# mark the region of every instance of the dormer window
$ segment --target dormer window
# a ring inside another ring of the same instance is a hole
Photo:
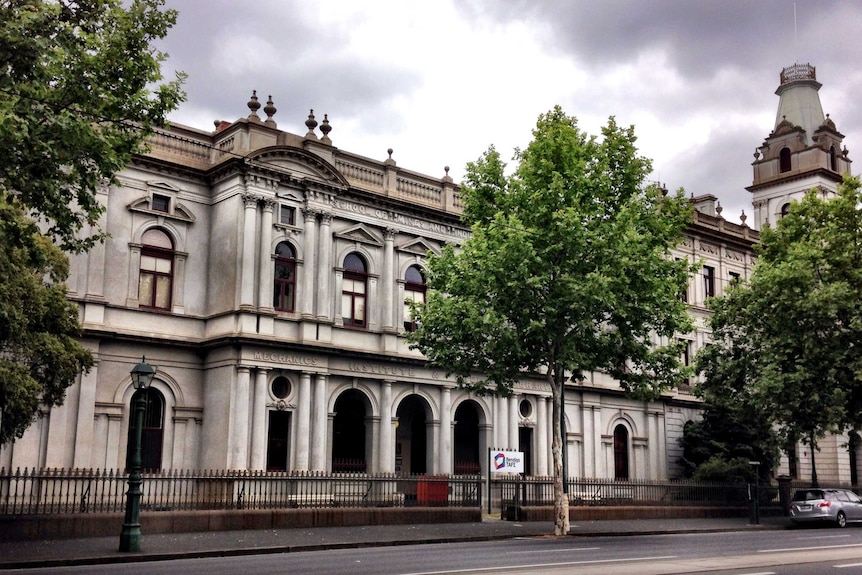
[[[791,169],[791,152],[789,148],[785,147],[780,150],[779,157],[779,169],[781,173],[789,172]]]
[[[170,201],[172,199],[168,196],[157,194],[153,194],[152,198],[151,207],[152,210],[166,213],[170,213]]]

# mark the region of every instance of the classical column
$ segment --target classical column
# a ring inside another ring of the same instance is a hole
[[[380,472],[387,473],[394,472],[395,461],[393,432],[394,430],[391,412],[392,398],[392,381],[388,380],[384,380],[381,385],[381,405],[380,410],[381,414],[380,423],[380,442],[379,446],[380,458]]]
[[[254,251],[256,217],[258,197],[252,194],[243,194],[242,198],[244,205],[244,218],[241,263],[241,280],[240,303],[241,309],[254,309],[254,274],[255,270]]]
[[[452,449],[452,438],[453,430],[451,418],[451,390],[447,387],[441,387],[440,412],[440,429],[438,451],[438,469],[439,473],[448,474],[452,473],[453,462]]]
[[[536,421],[537,445],[536,450],[537,454],[536,461],[536,474],[542,476],[549,476],[548,461],[548,435],[550,426],[547,409],[547,399],[541,396],[536,396]]]
[[[250,468],[254,470],[261,470],[265,469],[266,461],[266,431],[268,423],[268,411],[266,406],[266,402],[268,393],[268,374],[267,370],[258,368],[255,377],[252,414],[253,412],[252,427],[251,450],[251,461]]]
[[[386,228],[384,231],[384,257],[382,275],[381,273],[383,285],[382,293],[383,303],[383,317],[381,323],[383,331],[391,331],[395,329],[393,306],[395,300],[394,289],[395,284],[394,273],[394,239],[397,232],[394,228]]]
[[[595,461],[597,456],[595,448],[595,442],[593,436],[593,420],[594,412],[591,406],[587,405],[582,405],[582,430],[583,444],[584,474],[587,477],[596,477],[596,472]]]
[[[98,360],[96,359],[93,366],[88,373],[81,373],[80,378],[76,433],[74,447],[74,453],[73,466],[77,468],[88,468],[93,466],[92,448],[94,440],[95,404],[96,387],[98,376]]]
[[[234,407],[231,411],[233,418],[233,424],[230,431],[232,456],[231,457],[231,469],[245,470],[248,465],[250,384],[250,368],[245,366],[239,366],[237,370],[236,382],[234,392]]]
[[[330,291],[331,279],[333,272],[331,260],[332,256],[332,238],[331,227],[332,215],[328,213],[322,213],[320,223],[319,247],[317,263],[316,262],[318,276],[317,285],[317,317],[323,321],[330,321],[334,298]]]
[[[272,240],[273,212],[276,204],[274,199],[266,198],[263,202],[259,251],[259,271],[258,308],[269,312],[273,307],[273,297],[274,265],[272,257]]]
[[[302,471],[309,470],[310,417],[311,397],[311,373],[303,372],[300,376],[299,390],[296,413],[297,417],[297,435],[295,443],[296,448],[295,469]]]
[[[512,446],[508,445],[508,406],[506,397],[501,396],[496,398],[495,407],[496,416],[495,427],[495,439],[496,445],[494,447],[498,449],[512,449]]]
[[[327,419],[326,398],[327,376],[319,373],[315,378],[313,393],[313,399],[311,439],[311,470],[316,471],[326,471],[326,429]]]
[[[521,396],[512,394],[508,399],[509,418],[508,419],[508,442],[512,450],[519,450],[519,401]]]
[[[300,305],[300,312],[304,318],[309,318],[313,316],[314,308],[315,284],[316,249],[317,219],[318,212],[311,209],[303,209],[304,219],[303,242],[304,249],[302,273],[302,293]]]

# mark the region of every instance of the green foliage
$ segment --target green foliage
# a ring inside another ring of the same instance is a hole
[[[762,230],[757,263],[749,282],[710,302],[715,312],[710,321],[716,344],[705,349],[698,357],[698,365],[711,385],[758,408],[758,414],[777,428],[783,444],[802,440],[814,447],[823,434],[862,427],[862,249],[862,195],[858,179],[846,177],[835,198],[823,199],[817,191],[810,191],[801,201],[792,203],[788,214],[773,227]]]
[[[749,464],[749,460],[743,457],[739,457],[727,460],[721,456],[716,455],[711,458],[698,467],[692,478],[699,481],[712,482],[732,482],[737,483],[754,481],[755,475],[754,466]]]
[[[448,245],[441,255],[429,257],[429,291],[427,304],[416,310],[421,326],[411,339],[432,363],[455,375],[459,383],[479,392],[507,393],[525,370],[544,373],[561,385],[563,372],[574,376],[597,369],[611,374],[633,395],[648,398],[681,381],[680,350],[672,336],[690,330],[690,320],[677,294],[686,286],[691,269],[686,262],[669,258],[669,249],[678,244],[691,217],[690,205],[681,193],[668,196],[655,187],[643,187],[651,163],[636,154],[634,128],[619,128],[611,117],[599,140],[580,131],[575,120],[556,108],[540,117],[529,147],[516,153],[517,169],[508,178],[494,148],[468,167],[462,190],[465,221],[472,226],[472,236],[458,249]],[[670,341],[669,345],[655,345],[655,335]]]
[[[510,394],[513,386],[527,372],[545,376],[553,396],[554,515],[556,535],[568,533],[567,498],[562,497],[562,438],[560,434],[562,392],[566,380],[597,370],[613,375],[631,395],[650,399],[669,386],[678,385],[687,374],[680,364],[681,346],[673,337],[692,329],[685,305],[677,295],[687,286],[691,266],[670,256],[670,249],[678,244],[691,217],[691,207],[681,192],[668,196],[654,186],[643,186],[650,162],[637,155],[633,128],[619,128],[612,117],[598,139],[579,130],[576,120],[557,107],[540,116],[529,147],[516,153],[517,167],[510,177],[493,147],[468,168],[461,192],[465,207],[463,218],[473,233],[458,249],[447,245],[439,256],[429,255],[429,290],[426,305],[415,306],[414,313],[421,327],[411,335],[411,345],[424,353],[430,363],[455,376],[458,384],[476,393]]]
[[[760,462],[759,471],[762,479],[767,480],[776,464],[779,456],[778,442],[773,428],[770,423],[760,416],[756,407],[740,402],[733,396],[715,396],[712,392],[720,391],[714,389],[708,392],[709,398],[705,403],[703,417],[700,421],[691,422],[686,425],[680,443],[683,449],[683,455],[680,462],[683,466],[687,477],[701,478],[705,474],[713,473],[714,465],[709,463],[714,460],[727,461],[739,460]]]
[[[64,281],[68,273],[68,259],[48,238],[39,233],[34,222],[25,217],[22,209],[0,199],[0,215],[4,223],[0,230],[0,277],[0,410],[0,445],[23,434],[41,405],[58,405],[62,403],[66,389],[83,370],[89,369],[93,361],[90,353],[75,340],[80,334],[77,306],[67,300]]]
[[[166,56],[153,48],[151,42],[164,37],[177,18],[174,10],[160,10],[164,0],[86,0],[80,1],[12,0],[0,3],[0,189],[0,197],[23,206],[31,217],[49,224],[49,236],[61,243],[64,249],[78,251],[91,247],[101,236],[101,232],[82,238],[77,235],[85,226],[96,226],[103,209],[96,200],[96,188],[112,181],[115,173],[128,165],[133,153],[142,151],[145,140],[184,97],[181,87],[182,75],[172,82],[156,85],[161,79],[160,64]]]

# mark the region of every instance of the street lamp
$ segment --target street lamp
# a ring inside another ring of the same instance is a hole
[[[141,528],[139,520],[142,481],[141,472],[142,462],[141,451],[143,419],[146,406],[145,393],[137,393],[137,397],[134,403],[134,440],[131,458],[126,460],[130,469],[124,521],[120,537],[119,551],[136,552],[140,550]],[[137,392],[141,392],[149,386],[156,372],[155,368],[149,365],[142,355],[142,361],[133,368],[130,373],[133,386]]]

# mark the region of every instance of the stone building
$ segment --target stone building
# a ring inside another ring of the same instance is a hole
[[[253,94],[247,118],[217,123],[213,132],[175,125],[154,135],[151,148],[118,175],[119,185],[100,189],[98,199],[106,208],[100,224],[110,237],[88,253],[72,257],[68,297],[79,305],[85,342],[96,358],[95,367],[68,390],[64,406],[46,410],[21,439],[0,449],[0,467],[123,468],[126,455],[133,393],[129,370],[144,357],[158,372],[147,394],[143,456],[145,469],[221,469],[435,473],[486,473],[489,448],[523,450],[528,474],[547,475],[551,472],[551,394],[544,381],[525,376],[510,398],[478,397],[458,388],[407,346],[404,334],[415,328],[405,301],[425,298],[424,256],[470,235],[460,220],[459,188],[447,174],[435,178],[398,167],[391,150],[382,162],[334,147],[329,119],[308,115],[303,136],[278,129],[271,97],[264,107]],[[698,417],[698,403],[686,385],[650,402],[632,400],[606,375],[595,373],[566,389],[566,444],[569,476],[657,479],[678,475],[679,441],[685,423]],[[688,361],[707,340],[705,299],[750,274],[756,229],[724,220],[713,196],[692,198],[698,212],[675,256],[703,263],[685,295],[698,328],[686,338]],[[828,121],[812,132],[777,127],[759,152],[752,189],[757,223],[768,221],[771,210],[793,194],[777,186],[791,177],[783,169],[785,152],[773,148],[786,140],[794,176],[815,160],[835,169],[817,172],[826,181],[847,166],[846,152],[837,152],[841,137]],[[769,169],[776,160],[781,165],[776,178]]]

